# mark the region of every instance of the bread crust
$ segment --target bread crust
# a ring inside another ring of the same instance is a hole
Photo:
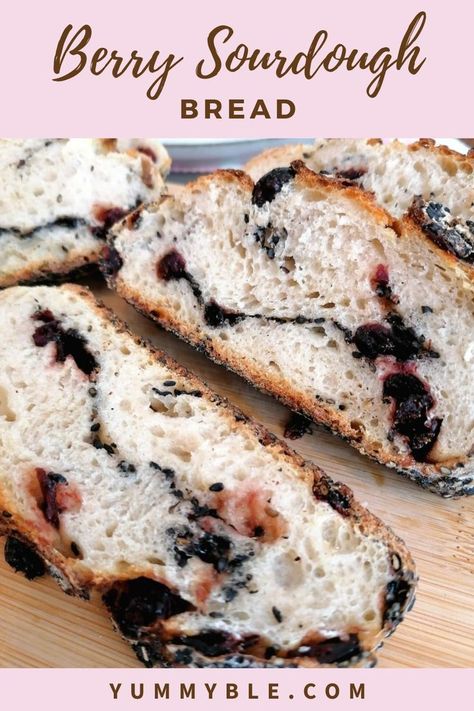
[[[274,435],[227,400],[214,392],[199,378],[148,342],[134,335],[120,319],[102,303],[96,300],[88,288],[77,285],[67,284],[57,288],[70,291],[86,301],[90,309],[121,334],[132,338],[135,344],[147,351],[152,359],[173,371],[186,380],[192,389],[198,389],[204,398],[219,406],[221,416],[227,419],[234,428],[243,432],[250,429],[262,445],[272,451],[275,458],[292,464],[298,477],[312,486],[323,485],[330,491],[342,487],[350,505],[343,515],[365,536],[374,536],[385,543],[390,554],[399,556],[401,563],[400,571],[410,587],[405,606],[396,620],[385,620],[377,638],[369,640],[371,649],[375,649],[380,639],[392,633],[414,601],[414,594],[417,578],[413,559],[400,538],[378,518],[354,500],[352,492],[345,486],[333,481],[315,464],[304,459]],[[67,593],[87,597],[94,591],[105,592],[121,579],[150,575],[149,569],[136,567],[122,576],[96,573],[87,570],[80,560],[65,557],[35,530],[28,523],[16,510],[4,491],[0,490],[0,535],[16,537],[32,546],[44,561],[52,574]],[[236,666],[212,659],[203,664],[202,657],[196,656],[195,660],[196,666]],[[156,650],[159,640],[152,641],[147,654],[155,656],[155,662],[166,664],[166,658],[158,659]],[[246,666],[262,666],[262,662],[247,655]],[[134,647],[146,646],[146,642],[128,638]],[[297,666],[307,664],[303,658],[287,660]],[[138,657],[146,663],[142,651]]]
[[[426,489],[447,498],[474,494],[474,459],[467,457],[435,464],[418,462],[409,454],[394,456],[379,450],[375,441],[352,428],[341,412],[331,405],[292,391],[285,382],[283,376],[260,371],[250,359],[236,358],[223,340],[203,334],[198,327],[191,327],[177,320],[171,311],[163,305],[158,306],[140,295],[138,288],[131,288],[122,282],[119,272],[116,278],[108,278],[109,285],[140,311],[205,353],[215,362],[224,365],[264,392],[272,394],[281,402],[295,411],[303,414],[343,438],[362,453],[391,468]],[[422,240],[428,249],[435,253],[439,261],[448,269],[454,269],[463,277],[466,288],[472,291],[474,287],[469,275],[456,257],[440,248],[431,241],[412,218],[397,220],[377,204],[373,195],[350,183],[330,178],[314,173],[301,161],[294,161],[291,165],[295,171],[296,179],[306,188],[342,194],[355,202],[383,227],[392,227],[402,240]],[[240,186],[251,194],[253,182],[239,171],[217,171],[217,177],[226,181],[237,180]],[[202,176],[188,186],[188,190],[205,190],[214,176]],[[111,245],[114,239],[113,233],[110,238]]]

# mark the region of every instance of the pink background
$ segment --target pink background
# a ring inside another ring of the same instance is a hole
[[[201,711],[213,708],[220,710],[225,703],[226,708],[288,710],[329,708],[334,709],[362,709],[366,711],[397,711],[401,709],[428,708],[432,711],[454,708],[459,711],[472,708],[472,670],[330,670],[326,669],[316,670],[159,670],[67,669],[61,670],[13,669],[0,671],[0,685],[4,707],[24,711],[31,708],[40,711],[82,711],[95,708],[101,711],[138,709],[145,711],[167,708]],[[179,683],[196,683],[196,699],[179,701]],[[365,699],[349,700],[348,691],[350,683],[358,684],[365,682]],[[154,699],[154,682],[161,684],[170,682],[170,700]],[[225,700],[225,682],[238,683],[242,695],[236,700]],[[141,700],[133,700],[130,695],[130,683],[145,683],[145,694]],[[338,699],[328,700],[324,694],[325,685],[334,682],[341,688]],[[279,700],[269,700],[265,697],[269,683],[279,683]],[[315,683],[316,700],[305,699],[302,690],[306,683]],[[259,700],[248,700],[244,695],[249,682],[253,684],[254,693],[260,693]],[[122,682],[118,700],[114,700],[108,683],[116,684]],[[213,699],[209,701],[204,685],[218,683]],[[290,693],[295,697],[289,701]]]
[[[125,3],[96,0],[72,2],[15,0],[4,7],[0,24],[0,78],[1,92],[0,134],[9,136],[74,135],[156,135],[172,137],[234,137],[320,135],[340,136],[357,135],[473,135],[473,36],[474,4],[461,0],[451,0],[447,3],[395,0],[390,3],[373,0],[289,0],[225,2],[218,0],[160,2],[156,0],[135,0]],[[373,76],[366,71],[340,69],[332,74],[322,71],[309,81],[298,75],[276,80],[271,71],[223,73],[211,80],[198,80],[193,72],[198,60],[209,55],[205,41],[210,30],[218,24],[230,24],[236,31],[228,46],[243,42],[254,48],[281,50],[288,55],[307,50],[315,32],[323,28],[329,31],[328,50],[340,41],[350,48],[373,51],[387,44],[395,52],[410,21],[419,10],[427,11],[429,17],[419,41],[427,60],[419,74],[390,70],[378,98],[369,99],[364,90]],[[86,72],[66,82],[53,82],[52,58],[61,32],[71,22],[76,28],[85,23],[92,24],[93,36],[87,52],[102,46],[127,54],[135,48],[147,58],[154,49],[160,49],[164,58],[170,51],[186,59],[172,71],[163,95],[156,102],[145,98],[151,77],[113,79],[108,73],[97,78]],[[271,107],[276,97],[293,99],[298,108],[292,120],[181,120],[179,110],[182,97],[245,98],[249,105],[263,96]]]

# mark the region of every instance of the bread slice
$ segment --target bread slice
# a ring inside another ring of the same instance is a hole
[[[470,275],[474,275],[474,151],[464,155],[443,146],[436,146],[432,139],[424,139],[409,145],[396,140],[384,143],[379,139],[317,139],[313,145],[289,145],[268,150],[252,159],[245,168],[253,179],[257,180],[271,169],[289,165],[293,160],[302,159],[312,171],[353,183],[374,194],[378,203],[397,219],[409,213],[429,238],[440,247],[459,259]]]
[[[121,323],[80,287],[16,287],[0,292],[0,318],[4,327],[0,347],[0,522],[3,532],[34,547],[71,591],[100,590],[117,626],[147,665],[294,666],[367,664],[381,637],[394,629],[413,600],[415,577],[413,563],[402,542],[354,500],[349,488],[335,482],[210,390],[202,382],[163,354],[132,337]],[[37,569],[27,554],[25,568],[32,578]],[[12,564],[21,569],[21,556],[15,543]]]
[[[474,286],[454,257],[429,241],[410,218],[397,224],[365,191],[316,174],[297,161],[291,167],[273,170],[254,184],[244,172],[222,171],[191,184],[175,198],[169,198],[137,212],[111,232],[109,247],[115,262],[108,281],[131,303],[258,386],[276,395],[286,404],[347,438],[356,448],[444,496],[473,493],[474,401]]]
[[[21,282],[36,281],[67,273],[78,268],[97,262],[103,245],[104,230],[143,201],[159,198],[170,162],[167,153],[157,140],[149,139],[58,139],[54,140],[26,139],[22,140],[0,140],[0,288]]]

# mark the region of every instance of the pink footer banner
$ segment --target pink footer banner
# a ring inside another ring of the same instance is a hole
[[[472,669],[365,670],[256,670],[100,669],[11,669],[0,671],[0,683],[3,707],[19,709],[43,708],[49,711],[81,711],[92,708],[108,711],[135,709],[143,711],[159,708],[204,710],[213,707],[220,710],[225,703],[226,708],[253,709],[298,709],[302,708],[359,709],[366,711],[398,711],[402,708],[430,708],[430,711],[445,710],[454,704],[457,711],[472,709]]]

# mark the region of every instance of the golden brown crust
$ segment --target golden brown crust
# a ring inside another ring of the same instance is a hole
[[[31,262],[21,270],[18,270],[6,277],[0,278],[0,289],[6,288],[18,284],[26,284],[57,279],[67,275],[83,267],[97,265],[100,258],[104,243],[98,243],[95,250],[76,251],[74,254],[69,254],[66,259],[62,259],[57,261],[46,260]]]

